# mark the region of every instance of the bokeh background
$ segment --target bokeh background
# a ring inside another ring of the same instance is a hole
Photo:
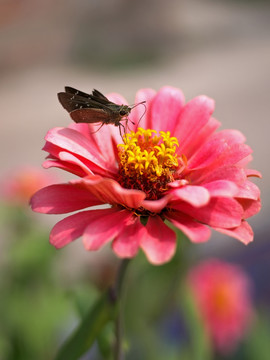
[[[171,85],[182,89],[188,100],[197,95],[204,94],[214,98],[216,102],[215,117],[222,122],[223,128],[237,128],[246,135],[248,144],[254,149],[253,167],[263,173],[263,180],[255,180],[262,190],[262,211],[250,221],[255,233],[255,241],[247,247],[230,238],[214,233],[210,242],[192,248],[198,258],[218,257],[241,264],[254,282],[254,297],[269,316],[270,296],[270,262],[269,223],[270,201],[269,187],[270,79],[270,7],[269,1],[219,0],[110,0],[56,0],[0,0],[0,150],[1,158],[0,177],[5,182],[12,178],[14,172],[26,166],[40,167],[45,155],[41,150],[46,132],[53,127],[69,125],[70,119],[58,102],[56,95],[66,84],[89,93],[95,87],[104,93],[118,92],[125,96],[129,103],[133,103],[135,94],[139,88],[150,87],[157,90],[163,85]],[[86,297],[85,282],[92,280],[95,285],[91,291],[104,288],[111,280],[116,260],[108,256],[106,250],[101,254],[88,254],[79,240],[60,252],[56,252],[48,243],[49,228],[59,219],[51,216],[31,214],[26,204],[18,206],[11,200],[1,207],[0,261],[2,290],[5,294],[0,303],[2,317],[9,303],[10,309],[2,324],[0,346],[6,354],[12,354],[10,347],[18,346],[18,351],[6,359],[36,359],[42,346],[47,350],[51,329],[58,329],[61,334],[60,339],[54,340],[54,347],[68,333],[66,319],[69,312],[68,323],[74,326],[75,313],[70,300],[73,292],[82,294],[79,303]],[[26,322],[32,330],[44,325],[35,341],[41,343],[27,355],[27,345],[21,345],[21,333],[29,330],[29,336],[33,336],[30,328],[26,331],[23,326]],[[31,319],[28,311],[34,301],[39,306]],[[47,170],[63,181],[65,175],[53,170]],[[48,333],[46,340],[39,339]],[[38,278],[32,279],[34,272]]]

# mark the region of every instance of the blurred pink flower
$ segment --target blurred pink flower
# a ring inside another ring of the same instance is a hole
[[[26,165],[20,167],[13,171],[6,174],[1,180],[1,196],[4,200],[14,204],[28,205],[31,197],[36,191],[57,181],[57,177],[46,173],[43,169],[40,169],[33,166]]]
[[[72,215],[57,223],[50,234],[50,242],[59,249],[82,235],[86,250],[97,250],[111,240],[114,252],[120,257],[134,257],[140,247],[152,264],[161,264],[170,260],[175,252],[176,244],[176,234],[164,223],[165,219],[171,222],[188,236],[193,243],[208,241],[211,232],[209,227],[234,237],[246,244],[253,240],[253,231],[245,219],[257,213],[260,209],[260,193],[258,187],[248,180],[250,176],[260,176],[259,172],[247,169],[246,165],[251,159],[251,148],[245,144],[245,137],[238,130],[226,130],[215,132],[221,124],[211,116],[214,109],[214,101],[206,96],[199,96],[184,104],[184,95],[180,90],[170,87],[163,87],[159,92],[149,89],[142,89],[137,93],[136,103],[146,100],[146,113],[142,117],[144,109],[139,106],[133,109],[129,117],[129,127],[132,131],[121,139],[118,128],[110,125],[103,126],[100,130],[94,133],[97,127],[86,124],[72,124],[67,128],[54,128],[47,133],[44,150],[49,153],[49,159],[44,162],[45,168],[58,167],[80,177],[65,184],[52,185],[37,192],[31,202],[33,210],[41,213],[56,214],[66,213],[97,205],[110,204],[109,208],[85,210]],[[113,93],[109,98],[118,104],[126,104],[125,98]],[[140,217],[149,217],[146,226],[141,225]],[[138,122],[141,128],[135,131]]]
[[[194,295],[194,299],[197,304],[206,328],[215,347],[221,354],[228,354],[235,350],[238,344],[243,338],[247,331],[253,316],[253,308],[251,298],[251,284],[249,278],[239,266],[234,265],[215,259],[211,259],[203,262],[192,269],[188,277],[188,281]]]

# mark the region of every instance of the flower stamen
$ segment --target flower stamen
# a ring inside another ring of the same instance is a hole
[[[180,156],[176,154],[176,148],[179,146],[178,141],[175,137],[171,137],[169,131],[166,132],[160,131],[159,136],[156,131],[151,129],[146,130],[139,128],[136,132],[132,131],[124,135],[123,139],[124,143],[118,145],[119,163],[119,181],[122,186],[126,188],[138,189],[143,191],[147,194],[147,199],[157,199],[161,197],[164,192],[168,190],[167,184],[177,179],[177,172],[179,165]]]

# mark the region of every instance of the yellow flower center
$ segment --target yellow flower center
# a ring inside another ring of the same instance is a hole
[[[136,132],[133,131],[124,135],[123,138],[124,144],[118,144],[119,158],[119,181],[122,187],[143,190],[146,194],[148,199],[157,199],[161,197],[164,192],[168,190],[167,184],[177,179],[177,171],[179,167],[179,160],[183,160],[176,153],[176,148],[179,146],[178,141],[175,137],[171,137],[169,132],[160,131],[159,136],[155,130],[139,128]]]

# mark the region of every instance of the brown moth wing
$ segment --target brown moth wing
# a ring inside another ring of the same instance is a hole
[[[115,104],[113,103],[106,97],[100,92],[98,90],[94,89],[92,92],[92,96],[91,94],[90,96],[92,99],[97,101],[103,104]]]
[[[71,87],[67,86],[65,86],[65,92],[72,95],[83,97],[86,99],[89,99],[91,95],[86,93]]]
[[[69,113],[76,110],[88,108],[98,109],[102,109],[108,112],[110,114],[112,110],[105,105],[100,102],[95,100],[90,94],[88,98],[78,95],[70,93],[61,92],[57,94],[58,96],[59,101],[61,104]]]
[[[65,92],[61,92],[57,94],[59,101],[64,108],[65,109],[70,113],[71,111],[75,110],[75,109],[77,102],[71,100],[73,96],[72,94],[64,93]]]
[[[108,114],[109,113],[101,109],[97,109],[86,108],[82,109],[75,110],[71,112],[70,113],[71,118],[77,123],[97,123],[101,122],[106,124],[111,123],[115,123],[113,116]]]

